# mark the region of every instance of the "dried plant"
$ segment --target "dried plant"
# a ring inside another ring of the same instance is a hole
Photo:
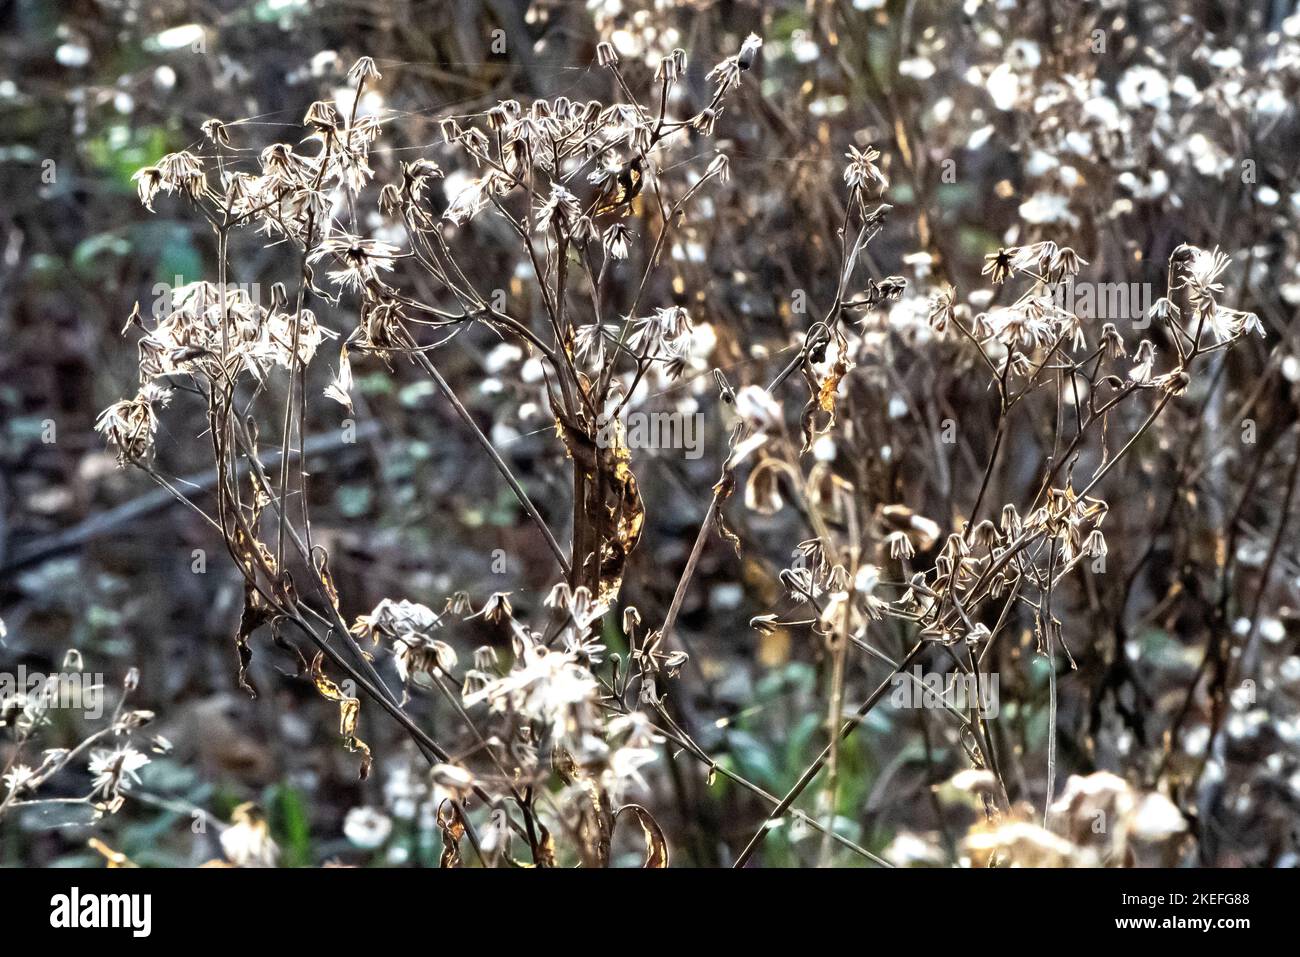
[[[937,708],[965,760],[975,816],[961,852],[970,863],[1131,863],[1129,841],[1171,842],[1186,831],[1158,773],[1139,797],[1119,778],[1057,778],[1058,673],[1075,667],[1063,620],[1076,608],[1068,581],[1107,556],[1108,476],[1142,448],[1170,406],[1199,391],[1212,359],[1264,329],[1259,319],[1226,303],[1224,252],[1179,244],[1168,260],[1165,294],[1150,307],[1151,335],[1138,341],[1069,307],[1069,292],[1089,263],[1071,246],[1074,218],[1044,193],[1027,212],[1037,238],[1001,247],[984,261],[988,289],[961,291],[922,203],[916,215],[924,287],[877,270],[867,251],[892,216],[887,168],[921,181],[906,150],[892,163],[865,141],[847,144],[842,173],[806,187],[838,214],[829,301],[807,328],[795,328],[770,381],[733,384],[700,344],[693,313],[707,294],[686,288],[670,252],[732,168],[725,144],[714,138],[737,109],[762,45],[753,35],[709,72],[702,102],[682,92],[686,52],[659,50],[646,95],[608,40],[596,48],[618,100],[508,99],[480,113],[440,117],[440,161],[412,154],[381,186],[371,164],[390,117],[359,109],[380,71],[368,57],[352,66],[350,97],[308,109],[301,142],[256,147],[237,124],[205,123],[210,155],[174,153],[135,175],[142,203],[184,202],[211,226],[218,255],[213,280],[183,286],[153,324],[138,313],[139,392],[104,411],[98,425],[122,463],[143,468],[219,534],[244,578],[244,606],[236,637],[240,684],[250,691],[253,634],[268,627],[279,645],[313,647],[299,668],[339,710],[341,736],[367,775],[372,751],[363,736],[362,695],[402,727],[431,768],[415,791],[435,806],[444,864],[609,865],[620,823],[635,818],[648,867],[669,863],[666,829],[636,797],[650,789],[645,774],[665,755],[690,757],[708,782],[721,774],[765,808],[733,860],[742,867],[787,818],[820,835],[818,860],[883,859],[836,825],[846,742],[923,659],[974,682],[1041,668],[1048,682],[1046,754],[1032,769],[979,702]],[[517,498],[554,563],[547,600],[518,617],[510,594],[391,597],[348,624],[325,546],[313,534],[303,450],[309,422],[359,414],[353,370],[390,371],[406,363],[426,374]],[[799,530],[757,631],[809,634],[826,666],[819,721],[826,743],[785,794],[774,794],[715,753],[692,709],[692,694],[709,680],[677,627],[706,545],[714,536],[740,555],[755,549],[747,519],[786,513]],[[726,449],[696,539],[656,628],[623,597],[632,557],[649,522],[626,419],[655,398],[685,390],[726,426]],[[474,329],[499,337],[537,369],[520,390],[565,457],[571,494],[566,549],[554,509],[541,509],[438,368],[442,350]],[[901,376],[945,366],[978,383],[994,434],[968,496],[948,491],[949,513],[932,519],[929,487],[880,450],[891,417],[935,423],[935,404],[892,412]],[[164,408],[192,399],[204,407],[216,478],[214,509],[203,509],[155,467],[153,453]],[[249,233],[291,253],[294,264],[264,305],[239,288],[236,246]],[[484,286],[460,247],[478,229],[515,264],[508,297]],[[1021,440],[1050,450],[1016,499],[995,478]],[[1076,822],[1101,791],[1121,828],[1105,848],[1091,847]],[[414,696],[440,699],[459,724],[434,735],[409,710]],[[851,675],[856,659],[884,664],[887,676],[853,707]],[[465,638],[488,625],[509,637],[508,655]],[[990,70],[990,93],[1012,105],[1023,87]],[[323,390],[312,375],[335,342],[338,363]],[[1048,123],[1026,134],[1032,143],[1061,131]],[[810,790],[819,796],[815,813],[794,806]],[[379,672],[390,655],[399,688]]]
[[[144,730],[155,721],[153,711],[129,708],[126,702],[139,683],[139,673],[133,668],[123,682],[121,695],[104,725],[70,748],[48,748],[34,754],[43,730],[49,726],[56,708],[78,706],[90,712],[89,701],[100,701],[104,690],[91,675],[83,674],[80,652],[71,651],[65,656],[61,675],[44,677],[36,687],[0,696],[0,726],[13,736],[0,779],[0,819],[17,811],[45,812],[86,808],[89,823],[120,811],[134,788],[141,780],[139,771],[152,760],[146,751],[165,752],[171,745],[163,738]],[[91,780],[89,790],[77,797],[55,796],[42,790],[54,778],[84,763]]]
[[[229,128],[214,120],[203,130],[218,153],[215,169],[192,153],[171,154],[135,175],[141,201],[150,209],[161,194],[189,200],[215,231],[219,257],[216,279],[175,290],[169,312],[149,328],[140,317],[140,392],[106,410],[97,424],[124,464],[141,465],[169,490],[175,487],[150,465],[159,417],[179,379],[205,402],[218,480],[216,513],[206,514],[245,576],[245,606],[237,636],[241,683],[246,689],[251,635],[260,626],[293,627],[318,649],[308,669],[319,693],[340,706],[341,733],[368,773],[371,751],[360,735],[360,699],[327,675],[327,668],[347,677],[405,727],[429,759],[450,769],[452,754],[413,722],[360,643],[388,643],[404,686],[420,678],[453,700],[481,747],[485,768],[473,774],[448,770],[464,794],[496,807],[489,835],[479,842],[463,809],[444,812],[469,832],[483,861],[498,859],[511,830],[527,842],[535,864],[555,861],[551,830],[561,825],[585,862],[604,863],[625,788],[660,739],[642,716],[622,703],[633,676],[641,703],[656,704],[655,680],[680,668],[684,655],[659,649],[658,635],[647,635],[634,655],[636,673],[603,682],[592,673],[605,652],[595,628],[618,595],[628,556],[638,542],[645,516],[620,418],[641,379],[674,379],[688,363],[692,321],[685,307],[611,302],[603,278],[642,244],[643,291],[675,223],[711,182],[727,178],[728,160],[721,152],[688,182],[660,175],[655,166],[688,131],[707,136],[761,44],[755,36],[709,74],[715,88],[707,106],[683,120],[667,115],[670,92],[686,68],[686,52],[675,50],[657,69],[657,107],[642,106],[625,83],[611,45],[597,52],[629,102],[506,101],[479,117],[445,118],[441,135],[479,175],[465,179],[440,215],[429,209],[428,186],[444,172],[429,158],[403,163],[400,180],[378,189],[378,206],[404,229],[407,253],[391,242],[359,235],[357,208],[373,177],[368,155],[383,123],[356,113],[367,84],[380,76],[373,61],[363,57],[350,72],[356,88],[347,118],[325,101],[310,106],[303,142],[265,147],[257,174],[225,168],[234,151]],[[549,546],[564,577],[547,600],[549,620],[532,628],[514,620],[507,595],[492,595],[475,612],[468,598],[450,600],[441,616],[422,604],[386,601],[347,627],[324,549],[312,540],[305,471],[289,467],[295,437],[302,442],[308,409],[305,370],[330,332],[319,321],[309,302],[355,308],[356,326],[342,337],[338,369],[324,393],[352,413],[353,356],[414,363],[428,374],[495,462]],[[573,471],[572,545],[566,553],[514,475],[438,372],[435,350],[478,323],[544,358],[547,402]],[[546,320],[541,328],[493,303],[491,293],[474,288],[454,253],[455,229],[488,214],[504,224],[525,255]],[[232,286],[229,245],[236,230],[258,231],[299,251],[300,276],[278,285],[267,308]],[[514,643],[512,662],[503,671],[489,648],[459,677],[452,645],[433,637],[446,616],[509,623]],[[623,220],[641,194],[655,198],[655,238],[636,236]],[[279,423],[279,475],[264,465],[259,453],[263,422]],[[661,832],[646,810],[626,804],[641,821],[654,863],[667,862]],[[289,382],[281,414],[259,413],[280,371]],[[411,259],[422,276],[408,289],[390,278],[398,259]],[[489,738],[469,711],[481,703],[496,727]],[[553,773],[567,786],[556,796],[542,786]],[[544,797],[554,818],[548,829],[535,804]],[[293,562],[310,578],[309,588],[294,583]],[[630,389],[614,379],[619,369],[632,369]],[[524,818],[520,825],[501,804],[507,802]]]

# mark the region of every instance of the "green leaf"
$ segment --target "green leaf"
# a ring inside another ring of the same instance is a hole
[[[733,730],[727,736],[729,749],[734,758],[742,776],[761,784],[770,789],[781,788],[784,778],[768,746],[756,737],[746,732]]]
[[[281,784],[273,787],[269,819],[272,835],[281,848],[283,865],[290,867],[308,866],[312,861],[312,855],[309,818],[306,805],[301,792],[288,785]]]

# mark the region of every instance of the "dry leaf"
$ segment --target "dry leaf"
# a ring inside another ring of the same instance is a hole
[[[810,365],[805,363],[803,373],[809,387],[810,397],[801,414],[801,426],[804,439],[802,453],[810,451],[816,439],[830,431],[836,420],[835,405],[839,383],[853,366],[847,357],[844,345],[841,341],[838,356],[826,378],[819,384]]]
[[[359,699],[346,695],[339,686],[324,674],[322,667],[323,653],[318,653],[312,662],[311,673],[316,689],[323,697],[339,703],[340,711],[340,733],[344,736],[346,745],[350,751],[362,753],[362,759],[359,776],[362,780],[368,776],[372,761],[371,749],[357,734],[360,705]]]
[[[346,342],[340,349],[340,363],[338,373],[324,391],[325,396],[343,405],[350,413],[354,412],[350,392],[353,384],[353,380]]]
[[[556,866],[555,841],[549,830],[538,819],[536,823],[539,833],[535,863],[540,868],[552,868]]]
[[[275,618],[275,614],[262,597],[260,593],[251,581],[245,580],[244,602],[236,637],[236,643],[238,659],[238,683],[240,688],[248,692],[255,699],[259,694],[248,678],[248,668],[252,659],[251,635],[257,628]]]
[[[762,515],[774,515],[781,509],[784,503],[780,490],[779,483],[780,474],[787,470],[782,462],[774,458],[765,458],[757,463],[751,471],[745,487],[744,502],[746,507]]]
[[[741,542],[738,536],[727,526],[723,510],[723,506],[735,491],[735,480],[734,473],[728,468],[712,489],[717,500],[713,510],[714,520],[714,525],[720,536],[732,546],[737,556],[741,555]]]
[[[668,867],[669,853],[667,844],[662,830],[648,810],[640,805],[630,804],[622,807],[615,816],[615,823],[625,812],[632,811],[641,826],[646,846],[646,859],[642,866],[646,868],[664,868]]]
[[[630,468],[631,458],[621,422],[613,418],[599,430],[603,440],[599,442],[583,426],[557,419],[557,431],[565,443],[566,451],[583,477],[583,505],[588,527],[594,530],[595,540],[593,550],[598,562],[595,591],[597,603],[612,605],[618,597],[628,557],[639,542],[644,525],[645,513],[636,478]]]
[[[439,867],[444,868],[457,868],[463,865],[458,844],[465,834],[465,826],[459,807],[449,799],[445,799],[440,803],[437,813],[437,824],[441,831],[443,845]]]
[[[338,611],[340,607],[339,594],[329,569],[328,554],[322,546],[317,545],[312,548],[312,560],[318,577],[334,609]]]

